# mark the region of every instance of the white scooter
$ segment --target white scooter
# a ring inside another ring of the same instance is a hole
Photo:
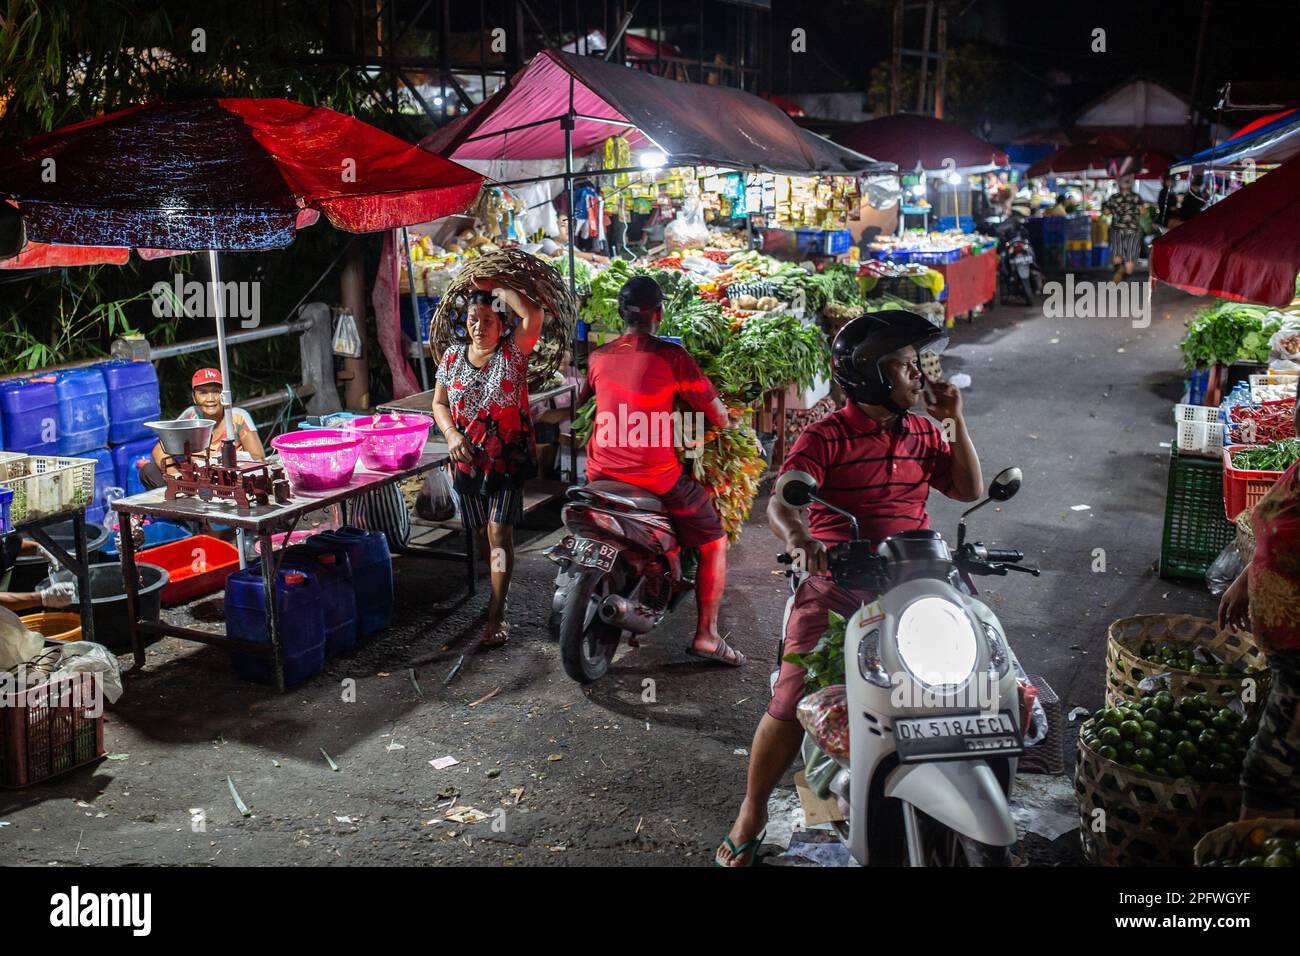
[[[1025,752],[1017,677],[1020,670],[995,614],[975,596],[971,575],[1005,575],[1010,569],[1038,575],[1039,570],[1018,566],[1024,554],[965,543],[965,517],[990,501],[1007,501],[1020,489],[1021,470],[1011,467],[994,478],[987,497],[962,515],[955,554],[934,530],[905,532],[875,544],[859,540],[856,519],[816,497],[817,483],[805,472],[787,472],[774,490],[789,507],[802,508],[815,501],[849,518],[855,540],[829,549],[830,572],[840,586],[869,591],[878,598],[861,606],[848,622],[844,651],[849,727],[849,759],[834,758],[839,767],[828,785],[848,818],[834,826],[855,860],[864,865],[959,866],[1006,866],[1017,835],[1008,804],[1019,756]],[[805,759],[820,745],[812,734],[805,735]],[[789,555],[780,555],[782,563],[796,563]]]

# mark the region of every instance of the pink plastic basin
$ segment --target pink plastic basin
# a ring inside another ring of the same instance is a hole
[[[394,413],[356,419],[349,423],[346,430],[362,436],[361,459],[367,469],[382,471],[396,471],[412,467],[421,458],[433,420],[427,416],[399,414]]]
[[[300,432],[285,434],[272,439],[271,444],[280,454],[286,473],[295,492],[305,492],[329,490],[345,486],[352,480],[363,440],[360,435],[342,430],[313,429]]]

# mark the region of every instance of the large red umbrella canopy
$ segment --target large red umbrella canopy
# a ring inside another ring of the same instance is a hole
[[[1300,266],[1300,155],[1205,210],[1155,241],[1149,265],[1153,277],[1195,293],[1284,307],[1295,297],[1296,279]]]
[[[194,250],[258,250],[289,246],[297,229],[323,215],[337,228],[351,232],[371,232],[434,219],[463,210],[475,197],[483,180],[480,175],[337,111],[279,99],[222,98],[135,106],[39,136],[0,154],[0,193],[18,204],[29,238],[38,243]]]
[[[1026,172],[1027,179],[1053,175],[1062,176],[1079,176],[1091,178],[1111,178],[1119,170],[1114,161],[1131,153],[1131,146],[1126,142],[1117,138],[1103,137],[1086,142],[1067,146],[1033,163]]]
[[[926,116],[900,113],[871,120],[851,127],[832,136],[836,143],[881,161],[896,163],[901,174],[918,170],[937,171],[953,165],[958,169],[981,168],[1006,165],[1008,160],[1005,153],[954,123]]]

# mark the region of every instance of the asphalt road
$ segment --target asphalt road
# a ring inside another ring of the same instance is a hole
[[[106,743],[114,758],[28,791],[0,793],[0,861],[23,864],[201,865],[438,864],[552,865],[705,864],[730,823],[742,793],[750,735],[765,707],[785,584],[773,570],[774,540],[763,524],[762,501],[732,553],[722,629],[752,662],[740,670],[719,669],[682,655],[694,622],[690,603],[640,648],[623,651],[605,680],[585,690],[566,678],[545,626],[553,571],[538,552],[556,538],[559,512],[541,515],[518,533],[521,551],[511,600],[513,632],[506,648],[474,654],[486,597],[462,598],[459,568],[433,560],[397,561],[397,616],[387,637],[327,666],[326,673],[284,696],[236,679],[223,651],[165,639],[107,717]],[[1151,327],[1137,330],[1128,319],[1045,318],[1042,309],[1002,307],[954,330],[945,372],[968,372],[967,416],[988,479],[1003,466],[1021,466],[1026,477],[1019,497],[971,518],[975,538],[1024,550],[1043,575],[993,579],[985,591],[1028,671],[1045,676],[1067,707],[1101,701],[1107,624],[1122,615],[1163,609],[1208,613],[1215,604],[1203,590],[1163,581],[1156,575],[1173,404],[1182,388],[1177,343],[1190,299],[1161,289]],[[933,527],[954,535],[959,506],[935,496],[930,503]],[[1072,862],[1066,836],[1058,847],[1033,846],[1037,862]],[[456,823],[445,815],[461,805],[488,815],[481,823]],[[228,788],[228,776],[252,814],[241,817]],[[439,771],[429,762],[447,755],[460,763]],[[443,681],[463,653],[466,662],[449,685]]]

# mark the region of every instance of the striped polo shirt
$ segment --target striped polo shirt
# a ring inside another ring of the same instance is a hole
[[[910,413],[904,416],[900,433],[880,426],[855,404],[851,403],[807,427],[795,442],[781,469],[782,473],[794,470],[807,472],[818,482],[819,496],[856,516],[863,539],[878,540],[903,531],[928,528],[926,504],[931,487],[950,496],[952,451],[937,425],[928,418]],[[814,538],[828,544],[851,540],[852,532],[847,520],[815,502],[809,508],[809,529]]]

